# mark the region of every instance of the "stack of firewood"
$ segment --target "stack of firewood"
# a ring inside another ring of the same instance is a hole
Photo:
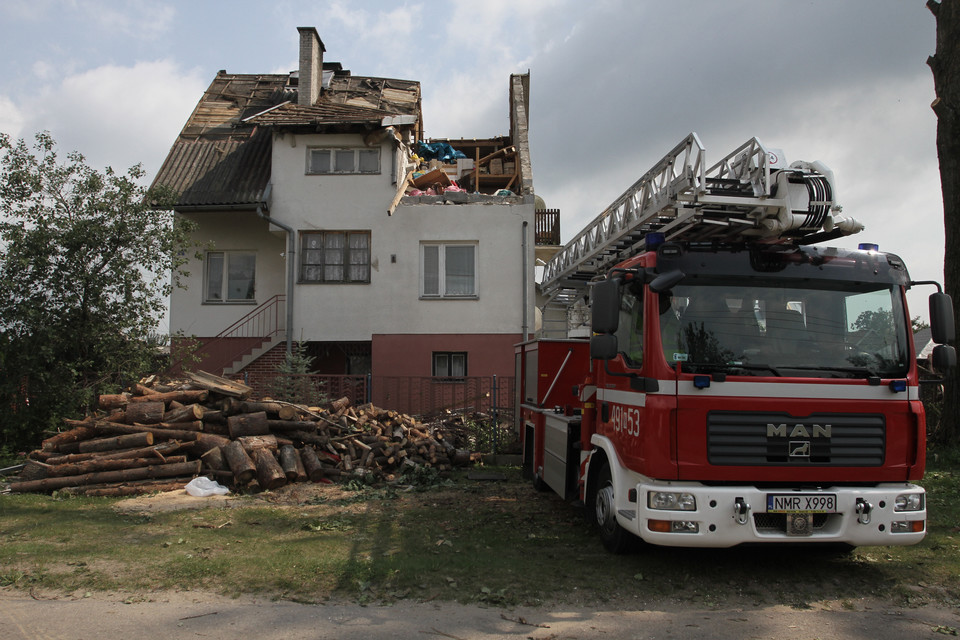
[[[477,456],[457,447],[456,437],[440,424],[425,425],[408,416],[369,405],[353,406],[346,397],[333,402],[327,407],[310,407],[266,399],[259,401],[250,400],[251,388],[236,382],[201,372],[187,374],[187,380],[169,386],[145,380],[128,393],[99,396],[99,412],[82,420],[66,420],[67,429],[45,440],[10,489],[15,492],[47,492],[56,490],[89,495],[128,495],[181,488],[193,478],[202,474],[239,490],[258,485],[261,490],[274,490],[290,482],[329,482],[333,479],[354,478],[394,481],[409,469],[428,467],[444,473],[456,465],[470,464]]]

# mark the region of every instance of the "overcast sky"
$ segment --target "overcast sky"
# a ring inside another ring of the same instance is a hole
[[[198,99],[220,69],[233,73],[283,73],[297,68],[298,26],[315,26],[324,42],[327,61],[339,61],[354,73],[421,81],[426,132],[431,137],[472,138],[508,134],[508,74],[531,72],[530,136],[535,190],[551,208],[560,208],[565,242],[691,131],[699,133],[711,164],[750,138],[783,150],[788,160],[821,160],[836,173],[838,198],[846,213],[866,223],[867,231],[834,244],[850,247],[867,240],[904,257],[914,280],[942,279],[943,245],[942,208],[935,143],[936,119],[929,106],[935,96],[927,58],[935,48],[935,21],[922,0],[491,0],[481,2],[316,1],[2,0],[0,22],[4,44],[0,65],[0,132],[30,139],[36,131],[50,130],[64,151],[79,150],[93,167],[122,169],[141,162],[152,178]],[[911,315],[925,315],[926,290],[910,296]]]

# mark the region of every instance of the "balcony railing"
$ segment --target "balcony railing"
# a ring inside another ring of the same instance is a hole
[[[539,246],[558,246],[561,244],[560,239],[560,209],[553,209],[551,210],[539,210],[535,211],[535,244]]]

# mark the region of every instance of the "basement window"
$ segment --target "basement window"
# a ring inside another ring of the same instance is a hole
[[[434,377],[449,379],[454,378],[464,378],[467,374],[467,352],[433,352],[433,365],[432,369]]]
[[[380,148],[308,148],[306,174],[318,175],[339,174],[343,175],[358,174],[380,174]]]
[[[256,256],[255,252],[235,251],[214,251],[206,253],[205,262],[205,286],[204,301],[210,303],[255,302],[255,286]]]

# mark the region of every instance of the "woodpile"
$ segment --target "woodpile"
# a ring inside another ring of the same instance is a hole
[[[459,434],[445,429],[443,423],[424,424],[406,415],[368,405],[354,406],[344,397],[322,409],[266,399],[259,401],[250,400],[251,388],[236,382],[201,372],[187,374],[187,379],[169,386],[146,380],[127,393],[99,396],[99,412],[82,420],[67,420],[63,431],[43,441],[41,448],[31,453],[26,467],[10,488],[12,492],[40,492],[61,491],[91,495],[127,495],[180,488],[197,476],[205,475],[237,490],[253,488],[272,490],[293,482],[325,482],[354,478],[395,481],[410,469],[430,468],[442,473],[474,461],[476,456],[458,446]]]

